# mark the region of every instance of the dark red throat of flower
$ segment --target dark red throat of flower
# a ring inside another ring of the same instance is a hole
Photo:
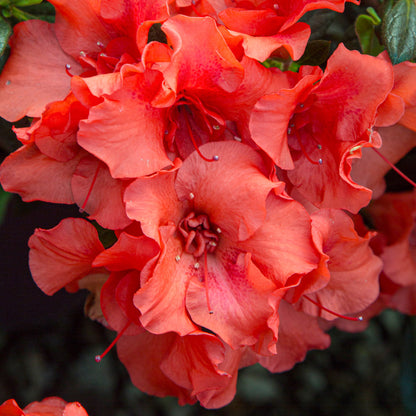
[[[303,299],[304,298],[310,302],[317,306],[321,309],[339,318],[340,318],[352,321],[363,321],[363,317],[362,316],[356,317],[349,317],[335,312],[323,306],[319,303],[315,301],[306,295],[303,295]]]
[[[204,214],[196,215],[195,212],[192,212],[179,222],[178,230],[185,239],[184,251],[187,253],[192,254],[196,261],[194,267],[198,270],[200,266],[199,259],[204,255],[204,277],[206,297],[208,310],[211,315],[213,312],[210,304],[209,295],[209,284],[208,261],[208,254],[215,252],[219,239],[219,234],[221,234],[221,229],[218,227],[211,227],[208,216]]]
[[[116,344],[121,337],[130,325],[131,323],[129,320],[126,325],[123,328],[118,334],[116,337],[111,343],[105,350],[102,354],[95,356],[95,360],[97,363],[101,361]]]

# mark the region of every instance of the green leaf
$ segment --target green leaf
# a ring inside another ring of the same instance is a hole
[[[330,41],[322,40],[313,40],[308,43],[306,47],[305,51],[303,55],[300,59],[294,62],[300,65],[306,65],[317,66],[325,63],[329,56],[331,43]]]
[[[0,187],[0,225],[2,224],[7,210],[8,203],[12,195],[12,194],[3,190],[1,186]]]
[[[12,31],[10,24],[5,20],[1,17],[0,18],[0,55],[3,55],[8,43],[8,41]]]
[[[33,15],[38,19],[47,21],[53,23],[55,20],[55,9],[53,5],[47,2],[42,2],[42,3],[31,6],[25,7],[25,11]]]
[[[13,4],[18,7],[25,7],[42,3],[43,0],[15,0],[14,2],[13,0]]]
[[[387,47],[388,52],[393,64],[397,64],[406,61],[410,60],[416,57],[416,6],[413,0],[399,0],[385,15],[384,19],[383,34],[384,41]]]
[[[359,39],[360,45],[363,53],[371,55],[376,56],[384,50],[384,47],[380,43],[376,34],[376,28],[381,22],[381,20],[373,8],[367,8],[368,15],[363,14],[358,16],[356,20],[355,26],[355,30],[357,35]]]
[[[16,7],[12,7],[11,10],[12,15],[18,20],[21,21],[25,21],[35,19],[37,17],[29,13],[23,11]]]

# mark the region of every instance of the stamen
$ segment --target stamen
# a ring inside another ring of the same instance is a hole
[[[307,295],[303,295],[303,299],[304,298],[320,308],[321,309],[339,318],[340,318],[352,321],[363,321],[363,317],[362,316],[356,317],[350,317],[334,312],[323,306],[319,303],[315,301],[308,296]]]
[[[131,323],[131,321],[128,321],[126,325],[123,328],[118,334],[116,337],[111,343],[105,350],[101,355],[97,355],[95,358],[95,360],[97,363],[101,361],[114,346],[124,333],[127,329]]]
[[[191,7],[195,14],[199,17],[206,17],[197,11],[199,10],[197,10],[195,5],[195,1],[193,0],[191,3]]]
[[[73,77],[73,73],[72,75],[69,71],[71,70],[71,66],[70,64],[66,64],[65,66],[65,70],[68,76]]]
[[[393,164],[377,149],[373,147],[372,148],[388,165],[397,173],[410,184],[414,187],[416,187],[416,183],[407,176],[401,171]]]
[[[98,174],[100,168],[100,164],[98,164],[93,179],[86,197],[83,204],[82,205],[79,209],[79,212],[82,213],[85,211],[85,206],[86,208],[87,203],[92,192],[92,190],[95,184]]]
[[[186,115],[184,117],[187,127],[189,135],[194,146],[196,151],[201,158],[205,161],[210,162],[218,161],[219,159],[220,158],[216,155],[211,159],[209,159],[202,154],[199,149],[196,142],[194,137],[192,131],[191,127]]]
[[[207,255],[207,250],[205,250],[204,253],[204,272],[205,286],[205,290],[207,305],[209,314],[213,314],[214,313],[212,309],[211,309],[209,297],[208,278],[208,274]]]
[[[304,146],[301,141],[296,129],[294,131],[294,135],[300,147],[302,152],[309,162],[316,165],[322,165],[323,161],[321,158],[317,161],[314,161],[308,154]],[[288,128],[288,134],[289,132],[290,128],[289,130]]]

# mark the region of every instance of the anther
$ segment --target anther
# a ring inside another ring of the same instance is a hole
[[[189,199],[191,199],[191,200],[195,198],[195,196],[192,192],[190,193],[189,194]]]
[[[292,129],[290,128],[287,129],[287,134],[290,135],[292,131]]]
[[[175,258],[176,262],[179,262],[181,258],[178,254]]]
[[[213,127],[212,125],[213,129],[218,131],[219,129],[220,131],[220,126],[218,125],[213,125]]]
[[[86,53],[84,51],[80,51],[79,55],[82,57],[86,57]]]
[[[206,157],[201,153],[193,135],[192,129],[189,122],[188,118],[185,115],[185,121],[188,131],[189,136],[194,147],[198,155],[205,161],[210,162],[216,161],[220,158],[217,156],[215,156],[211,159],[210,159]]]
[[[218,226],[216,229],[216,231],[219,235],[222,231]]]
[[[114,346],[124,333],[131,323],[129,320],[126,325],[123,328],[118,334],[116,337],[111,343],[105,350],[101,355],[99,355],[95,356],[95,360],[97,363],[101,361]]]
[[[219,156],[218,155],[214,155],[213,157],[213,161],[218,161],[219,160]]]
[[[71,69],[72,68],[70,64],[66,64],[65,66],[65,70],[68,76],[73,77],[73,75],[69,72]]]
[[[196,269],[199,269],[200,265],[197,261],[194,265],[195,270]]]
[[[209,243],[208,244],[213,247],[216,247],[217,245],[215,241],[209,241]]]
[[[320,144],[318,144],[317,147],[320,151],[322,149],[322,145]]]
[[[97,41],[97,43],[96,43],[98,47],[103,48],[104,48],[104,44],[102,43],[103,42]]]
[[[320,158],[319,157],[318,162],[321,166],[323,163],[323,162],[322,158]]]
[[[242,139],[240,137],[236,136],[234,136],[234,140],[239,141],[237,142],[242,142]]]
[[[279,9],[279,5],[278,4],[274,4],[273,7],[276,11],[277,10]]]

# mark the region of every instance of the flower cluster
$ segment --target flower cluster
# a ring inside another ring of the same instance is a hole
[[[385,53],[375,57],[339,45],[328,60],[325,70],[317,66],[300,66],[296,73],[260,64],[269,57],[296,60],[302,56],[310,35],[310,27],[299,19],[308,11],[326,8],[342,13],[346,1],[164,0],[49,1],[56,7],[56,24],[32,20],[17,25],[11,42],[11,55],[0,77],[0,115],[13,122],[26,115],[33,119],[29,127],[14,129],[23,146],[6,158],[0,168],[0,181],[5,190],[18,193],[26,201],[38,200],[76,205],[101,227],[114,231],[115,242],[103,245],[94,224],[82,218],[67,218],[51,230],[37,229],[30,240],[30,267],[35,282],[48,296],[65,287],[69,291],[89,289],[86,313],[117,333],[117,352],[138,389],[157,396],[176,395],[181,404],[200,402],[204,407],[219,408],[233,400],[239,368],[258,363],[274,372],[287,371],[311,349],[327,349],[330,340],[324,329],[376,314],[386,306],[416,314],[415,193],[385,195],[383,177],[390,168],[377,153],[395,163],[416,144],[416,65],[408,62],[393,66]],[[371,230],[363,223],[358,212],[364,208],[371,221]]]

